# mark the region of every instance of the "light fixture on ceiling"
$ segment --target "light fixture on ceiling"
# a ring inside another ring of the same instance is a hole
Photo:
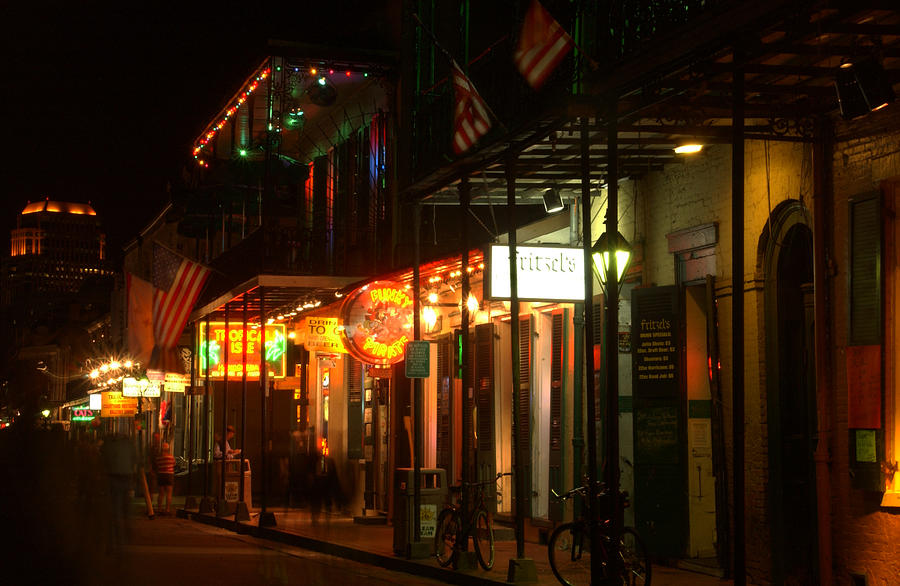
[[[563,209],[564,207],[559,191],[555,188],[551,188],[544,191],[543,196],[543,203],[546,213],[554,213]]]
[[[307,85],[306,92],[311,102],[316,105],[322,107],[332,106],[335,102],[337,97],[337,91],[334,85],[323,75]]]
[[[834,84],[839,104],[841,115],[845,120],[852,120],[876,110],[882,109],[895,99],[895,95],[891,86],[880,63],[870,57],[855,61],[845,60],[840,66],[837,71]]]
[[[704,145],[693,138],[688,138],[686,139],[679,139],[676,143],[673,151],[677,154],[694,154],[700,152]]]

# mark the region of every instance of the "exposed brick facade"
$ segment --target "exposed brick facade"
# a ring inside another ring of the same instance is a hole
[[[847,339],[847,197],[876,190],[882,180],[900,177],[900,109],[895,107],[852,124],[837,124],[831,175],[824,184],[833,183],[833,207],[827,211],[834,231],[828,237],[828,249],[833,251],[830,283],[831,354],[817,359],[832,363],[833,387],[816,391],[827,394],[833,411],[831,460],[833,583],[850,585],[851,573],[867,575],[868,584],[900,584],[900,562],[897,555],[900,538],[899,510],[880,507],[881,495],[851,489],[848,455],[847,394],[844,352]],[[768,262],[770,220],[777,218],[779,205],[789,201],[800,222],[813,231],[813,146],[803,143],[747,141],[745,153],[744,299],[745,429],[745,507],[748,581],[755,584],[773,584],[772,526],[769,484],[769,411],[766,382],[766,322],[766,290]],[[726,432],[727,474],[730,494],[733,475],[731,420],[732,302],[731,147],[720,145],[706,148],[703,153],[636,181],[625,181],[620,189],[620,232],[644,247],[643,285],[664,285],[675,283],[675,261],[667,246],[666,234],[710,223],[718,223],[716,291],[718,299],[720,370]],[[595,211],[594,235],[602,232],[603,209]]]

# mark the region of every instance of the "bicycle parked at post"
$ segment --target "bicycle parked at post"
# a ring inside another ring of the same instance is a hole
[[[555,576],[562,584],[570,586],[587,585],[591,583],[591,558],[594,553],[602,565],[602,574],[606,574],[608,567],[608,552],[612,543],[610,535],[611,519],[598,519],[601,542],[597,548],[591,542],[589,521],[592,516],[589,509],[588,486],[580,486],[560,495],[552,491],[553,497],[565,501],[577,495],[581,497],[583,505],[580,518],[560,525],[552,532],[548,542],[548,551],[550,566]],[[649,586],[651,582],[651,565],[645,545],[635,530],[630,527],[624,527],[620,538],[618,550],[620,564],[622,571],[623,583],[630,586]],[[621,492],[622,509],[629,506],[627,493]],[[602,499],[607,493],[603,489],[597,496]]]
[[[435,556],[442,567],[452,564],[455,570],[461,552],[467,548],[468,536],[472,536],[474,547],[479,564],[486,570],[491,570],[494,562],[494,538],[492,517],[485,503],[485,486],[493,485],[503,476],[508,476],[512,473],[498,473],[494,479],[480,482],[468,483],[450,489],[456,492],[472,490],[471,509],[467,516],[463,510],[461,502],[446,506],[441,512],[438,518],[435,536]]]

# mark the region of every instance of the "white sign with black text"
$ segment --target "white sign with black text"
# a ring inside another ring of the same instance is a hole
[[[522,300],[537,301],[585,301],[584,251],[580,248],[553,246],[516,246],[517,285],[518,298]],[[507,299],[511,297],[509,257],[509,247],[505,245],[491,245],[489,261],[490,271],[489,294],[491,299]]]

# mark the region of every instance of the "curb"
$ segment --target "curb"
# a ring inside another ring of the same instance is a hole
[[[236,522],[231,518],[221,518],[180,509],[177,512],[178,517],[222,528],[240,534],[285,544],[390,570],[400,572],[462,586],[475,585],[489,586],[509,583],[504,580],[492,580],[473,574],[441,568],[427,563],[391,556],[384,555],[271,528],[263,528],[249,524]]]

